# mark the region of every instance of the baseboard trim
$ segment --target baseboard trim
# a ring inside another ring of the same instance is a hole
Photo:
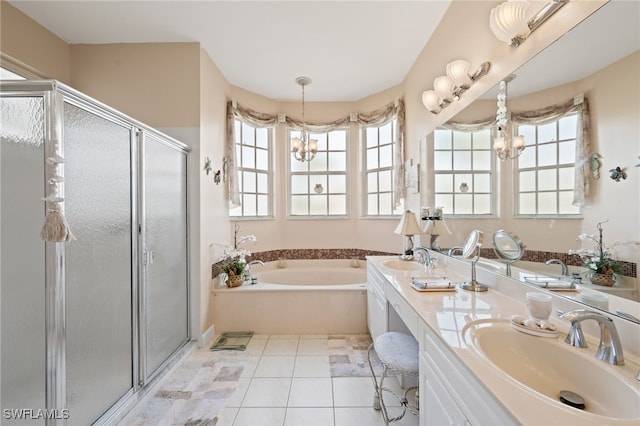
[[[215,334],[215,325],[212,324],[199,338],[198,341],[198,348],[202,348],[206,346],[210,343],[213,338]]]

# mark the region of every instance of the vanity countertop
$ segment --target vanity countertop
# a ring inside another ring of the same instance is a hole
[[[412,276],[424,276],[425,272],[391,270],[381,265],[382,261],[393,257],[383,256],[371,256],[366,258],[394,289],[410,306],[427,327],[431,329],[453,352],[460,360],[512,414],[521,424],[570,425],[637,425],[636,421],[595,416],[565,405],[531,390],[505,374],[487,359],[478,354],[464,343],[463,329],[469,322],[482,319],[492,319],[509,320],[512,315],[528,316],[524,293],[533,289],[525,285],[522,289],[511,290],[509,295],[498,290],[484,277],[478,277],[479,281],[493,286],[486,292],[478,293],[464,290],[457,287],[455,292],[420,292],[411,287]],[[443,259],[447,264],[434,269],[431,274],[435,276],[446,276],[453,281],[462,281],[466,279],[463,268],[469,268],[468,263],[461,266]],[[628,375],[631,384],[640,393],[640,381],[635,380],[635,373],[631,371],[639,365],[633,354],[624,354],[628,361],[626,367],[622,367],[605,364],[600,367]],[[549,319],[559,332],[559,338],[565,339],[570,323],[553,316]],[[568,309],[585,308],[581,306],[566,308],[566,302],[554,298],[554,310],[558,308]],[[587,337],[590,343],[589,348],[576,350],[589,351],[594,356],[598,341]],[[637,403],[640,411],[640,399]]]

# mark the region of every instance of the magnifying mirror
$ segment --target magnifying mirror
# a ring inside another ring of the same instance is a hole
[[[482,284],[479,284],[476,280],[476,264],[480,256],[480,251],[483,241],[483,233],[476,229],[471,232],[467,238],[462,249],[462,257],[469,259],[472,259],[471,266],[471,280],[466,282],[461,285],[462,289],[471,291],[480,292],[487,291],[488,287]]]
[[[499,258],[506,263],[506,275],[511,277],[511,263],[515,262],[521,259],[524,253],[525,246],[518,237],[504,230],[499,230],[493,234],[493,241],[494,251]]]

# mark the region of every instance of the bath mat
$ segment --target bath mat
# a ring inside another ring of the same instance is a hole
[[[210,349],[213,351],[222,350],[233,350],[244,351],[246,348],[254,333],[252,332],[226,332],[221,335],[211,347]]]
[[[362,377],[371,376],[371,372],[367,359],[367,350],[372,341],[370,335],[351,335],[343,336],[331,335],[329,338],[329,358],[331,377]],[[374,350],[372,353],[372,362],[376,375],[381,374],[383,367]]]

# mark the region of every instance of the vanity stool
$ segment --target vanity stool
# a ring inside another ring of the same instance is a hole
[[[417,414],[417,407],[408,406],[407,394],[418,387],[411,387],[406,390],[402,396],[394,393],[389,389],[383,387],[385,377],[389,370],[405,375],[414,376],[418,376],[419,372],[419,353],[418,343],[414,337],[407,334],[396,332],[388,332],[382,334],[375,339],[373,343],[369,346],[367,355],[368,361],[370,367],[375,390],[373,408],[381,411],[386,426],[391,422],[402,420],[408,408],[412,413]],[[383,390],[391,392],[399,398],[402,407],[402,411],[397,417],[389,418],[383,397]],[[375,350],[384,368],[378,384],[371,360],[371,350]]]

